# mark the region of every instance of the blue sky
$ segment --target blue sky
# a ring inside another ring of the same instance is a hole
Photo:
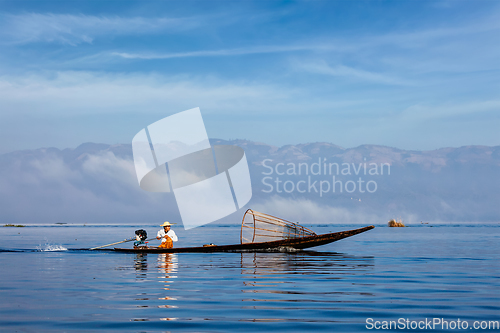
[[[478,145],[500,145],[500,36],[500,3],[494,1],[328,1],[0,1],[0,152],[54,146],[59,148],[74,147],[84,142],[130,143],[135,134],[150,123],[172,114],[200,106],[210,138],[245,139],[279,145],[324,141],[347,147],[370,143],[407,149],[426,150],[449,146]]]

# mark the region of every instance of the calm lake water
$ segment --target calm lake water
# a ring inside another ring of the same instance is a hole
[[[151,238],[160,227],[154,226],[33,226],[22,228],[0,228],[2,243],[0,251],[0,332],[116,331],[151,332],[221,332],[236,331],[249,332],[282,331],[305,332],[319,331],[358,332],[370,331],[367,318],[377,321],[420,321],[438,319],[448,321],[467,321],[469,331],[476,331],[472,327],[474,321],[500,321],[500,223],[484,225],[459,224],[389,228],[381,225],[371,231],[305,252],[293,253],[240,253],[145,255],[80,250],[132,237],[136,229],[145,228]],[[195,246],[206,243],[230,244],[239,242],[239,226],[205,226],[187,231],[175,227],[180,240],[175,246]],[[318,233],[323,233],[357,228],[361,225],[305,225]],[[430,329],[409,329],[409,331],[443,331],[442,324]]]

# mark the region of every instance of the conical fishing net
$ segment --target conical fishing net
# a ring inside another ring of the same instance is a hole
[[[264,242],[275,241],[279,240],[297,238],[316,235],[314,232],[295,223],[263,213],[248,209],[243,218],[241,228],[241,244]]]

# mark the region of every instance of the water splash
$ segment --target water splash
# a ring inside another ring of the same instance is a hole
[[[66,251],[69,250],[61,245],[50,244],[46,244],[43,246],[37,246],[37,250],[41,252],[51,252],[62,251]]]

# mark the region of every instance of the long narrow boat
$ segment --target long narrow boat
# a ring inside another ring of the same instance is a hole
[[[121,252],[144,253],[202,253],[225,252],[293,252],[308,248],[324,245],[371,230],[375,226],[368,226],[362,228],[339,232],[317,235],[263,242],[257,242],[228,245],[218,245],[195,247],[173,248],[167,249],[154,247],[142,248],[114,248],[114,251]]]
[[[121,252],[146,253],[172,253],[201,252],[205,253],[218,252],[290,252],[323,245],[330,243],[373,229],[375,226],[369,226],[362,228],[339,232],[318,235],[313,231],[293,222],[248,209],[245,213],[242,221],[240,235],[240,244],[228,245],[215,245],[211,244],[198,247],[172,248],[168,249],[153,247],[123,248],[114,248],[114,251]]]

